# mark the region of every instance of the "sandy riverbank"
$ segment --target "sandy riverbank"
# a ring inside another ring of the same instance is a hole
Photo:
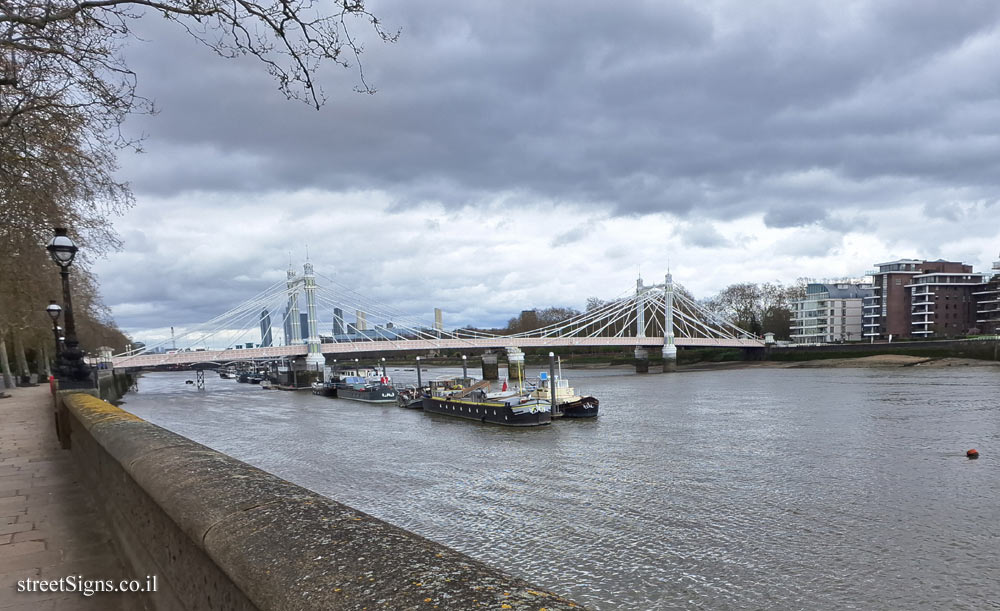
[[[771,361],[752,361],[709,363],[698,363],[687,366],[680,367],[678,371],[691,371],[758,368],[886,368],[909,367],[932,368],[957,367],[987,367],[1000,368],[1000,362],[975,359],[955,358],[934,358],[887,354],[855,358],[821,359],[793,362]]]

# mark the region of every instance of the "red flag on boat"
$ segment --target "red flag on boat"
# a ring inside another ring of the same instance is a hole
[[[504,380],[501,391],[504,392],[505,392],[509,389],[508,388],[506,380]]]

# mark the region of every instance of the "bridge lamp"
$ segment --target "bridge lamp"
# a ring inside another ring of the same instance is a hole
[[[55,235],[46,248],[53,261],[59,266],[62,284],[66,333],[64,349],[60,351],[56,369],[61,389],[92,388],[91,369],[84,359],[77,340],[70,289],[69,270],[78,251],[78,246],[68,237],[66,228],[54,228]],[[52,316],[50,309],[53,303],[45,310]]]
[[[461,357],[462,359],[463,376],[463,380],[464,380],[468,378],[467,369],[467,356],[463,354]]]

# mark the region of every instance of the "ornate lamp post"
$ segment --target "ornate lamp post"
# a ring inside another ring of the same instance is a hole
[[[50,300],[50,302],[46,309],[46,312],[52,320],[53,324],[53,330],[55,342],[55,352],[54,354],[57,360],[60,355],[60,329],[58,322],[62,309],[54,300]]]
[[[68,236],[65,228],[55,228],[55,236],[46,248],[52,259],[60,268],[63,293],[65,325],[65,347],[60,351],[56,369],[61,389],[84,388],[92,388],[91,371],[85,361],[77,339],[71,297],[69,277],[69,269],[79,249]]]

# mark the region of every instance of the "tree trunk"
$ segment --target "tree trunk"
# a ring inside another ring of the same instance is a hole
[[[17,376],[21,378],[21,383],[28,383],[30,379],[30,371],[26,357],[23,342],[20,335],[17,330],[12,330],[14,352],[17,368]]]
[[[13,388],[15,384],[13,375],[10,369],[10,365],[7,351],[5,334],[0,333],[0,370],[2,370],[4,384],[6,388]]]
[[[46,380],[51,376],[51,372],[49,360],[44,341],[39,344],[38,354],[39,358],[38,369],[40,376],[44,376],[44,380],[40,379],[39,382]]]

